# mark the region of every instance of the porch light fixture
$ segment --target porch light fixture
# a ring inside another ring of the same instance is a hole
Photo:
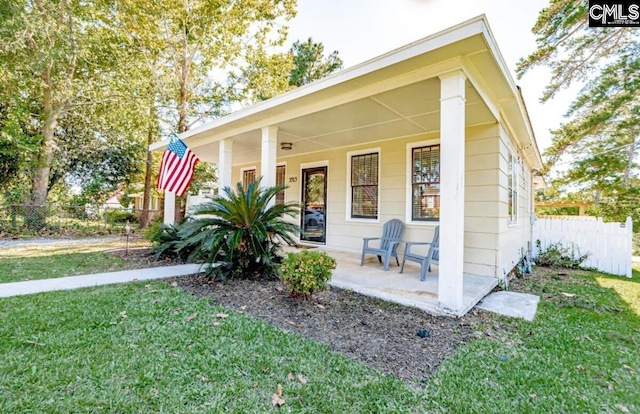
[[[281,145],[281,150],[283,150],[287,151],[292,150],[292,148],[293,144],[289,142],[282,142]]]

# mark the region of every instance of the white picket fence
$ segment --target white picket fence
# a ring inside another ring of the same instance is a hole
[[[590,218],[579,220],[574,217],[568,218],[537,218],[533,227],[533,254],[534,258],[538,256],[537,240],[539,240],[541,250],[545,250],[551,243],[561,243],[562,247],[575,248],[577,256],[589,252],[589,257],[581,266],[594,268],[604,272],[616,275],[631,277],[632,255],[632,221],[630,217],[623,223],[604,223],[601,217],[596,220]]]

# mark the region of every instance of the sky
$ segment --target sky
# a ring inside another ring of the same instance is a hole
[[[523,1],[501,0],[298,0],[298,14],[289,24],[289,43],[311,37],[315,41],[324,43],[326,53],[337,50],[346,67],[350,67],[482,14],[486,15],[497,44],[516,82],[521,88],[541,152],[551,144],[549,130],[558,127],[575,93],[575,89],[562,92],[551,101],[541,104],[539,100],[550,77],[547,68],[535,68],[518,81],[515,76],[515,68],[518,61],[535,50],[535,37],[531,30],[541,10],[548,5],[548,0],[529,0]]]

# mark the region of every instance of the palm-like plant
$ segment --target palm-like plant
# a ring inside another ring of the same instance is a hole
[[[218,196],[207,202],[196,207],[189,220],[182,224],[178,232],[181,241],[177,245],[177,251],[197,246],[190,256],[203,259],[209,264],[206,274],[221,279],[229,277],[250,277],[256,275],[267,277],[276,277],[276,267],[281,259],[281,243],[295,244],[294,235],[301,230],[299,226],[286,220],[287,216],[295,218],[299,212],[299,206],[294,203],[272,205],[268,204],[285,186],[260,188],[260,180],[249,185],[246,191],[239,182],[234,192],[229,186],[223,189],[225,196]]]
[[[166,258],[177,259],[181,261],[185,261],[189,260],[194,261],[196,255],[193,254],[197,246],[184,244],[179,234],[180,225],[168,224],[158,224],[151,227],[145,236],[152,244],[158,258]]]

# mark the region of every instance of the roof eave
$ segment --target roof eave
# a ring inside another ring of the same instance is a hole
[[[232,113],[226,116],[208,122],[198,127],[179,134],[180,138],[188,142],[190,138],[198,135],[268,111],[279,106],[359,77],[419,55],[477,34],[481,34],[486,26],[486,18],[484,14],[416,41],[354,66],[335,73],[306,85]],[[166,139],[150,145],[149,149],[153,151],[164,150],[170,141]],[[441,39],[449,37],[447,43],[441,45]]]
[[[524,100],[521,93],[521,89],[517,86],[497,45],[491,29],[485,19],[484,22],[484,35],[493,57],[512,93],[522,122],[521,126],[526,132],[526,137],[527,141],[522,141],[522,136],[518,135],[514,137],[521,145],[526,146],[530,144],[534,151],[534,157],[531,164],[534,169],[541,169],[543,164],[541,155],[536,141],[535,136]]]

